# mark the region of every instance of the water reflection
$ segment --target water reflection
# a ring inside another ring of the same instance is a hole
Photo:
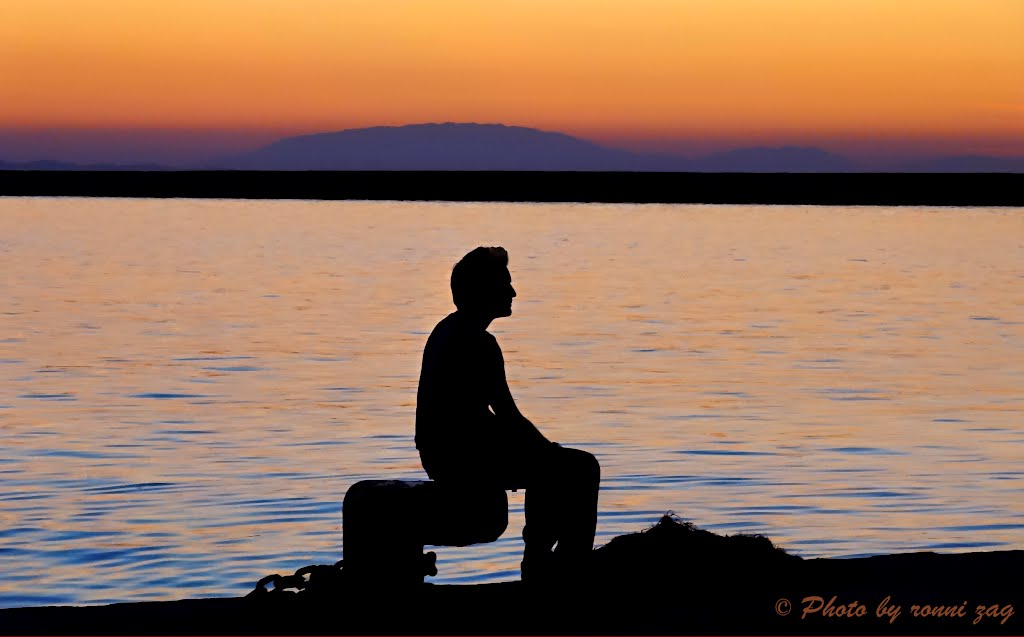
[[[1024,215],[1021,210],[275,202],[152,200],[0,199],[4,310],[0,318],[0,544],[0,606],[242,595],[264,574],[338,560],[341,543],[340,501],[348,486],[366,477],[423,477],[411,438],[419,356],[432,323],[451,308],[445,291],[452,261],[476,245],[505,245],[524,311],[493,327],[505,353],[517,403],[551,438],[595,453],[604,471],[597,542],[646,526],[668,509],[715,532],[758,532],[805,556],[1024,547],[1024,472],[1017,470],[1024,448],[1024,322],[1018,321]],[[440,581],[487,581],[517,577],[523,497],[512,493],[509,531],[493,545],[439,550]]]

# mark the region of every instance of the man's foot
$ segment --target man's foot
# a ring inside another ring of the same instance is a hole
[[[554,553],[550,550],[544,551],[527,549],[524,553],[524,558],[521,563],[521,578],[524,583],[535,584],[551,580],[556,569],[556,558]]]
[[[523,583],[545,585],[587,581],[590,577],[592,566],[588,555],[566,555],[557,551],[548,551],[543,553],[531,553],[527,552],[521,564],[521,574]]]

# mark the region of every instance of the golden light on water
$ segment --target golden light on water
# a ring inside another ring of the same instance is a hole
[[[366,477],[422,477],[412,440],[415,391],[422,347],[433,325],[451,309],[447,277],[453,262],[475,245],[505,245],[517,293],[513,317],[493,323],[517,403],[552,439],[597,453],[603,468],[598,542],[646,527],[667,509],[716,532],[756,531],[805,556],[1022,547],[1024,510],[1019,499],[1024,331],[1019,309],[1024,218],[1017,209],[977,209],[570,205],[148,200],[8,199],[0,201],[0,266],[6,303],[0,348],[0,444],[9,451],[0,461],[1,571],[46,573],[37,580],[0,582],[0,606],[94,602],[148,595],[160,599],[244,593],[263,575],[340,558],[340,501],[349,485]],[[513,495],[511,528],[498,543],[440,552],[442,582],[518,578],[522,493]]]

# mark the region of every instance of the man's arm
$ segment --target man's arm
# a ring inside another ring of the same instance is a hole
[[[493,361],[491,367],[493,371],[492,394],[490,401],[491,408],[501,423],[508,426],[515,435],[521,435],[526,441],[548,445],[556,444],[546,438],[533,423],[526,418],[519,410],[510,392],[505,374],[503,355],[495,340],[494,344]]]

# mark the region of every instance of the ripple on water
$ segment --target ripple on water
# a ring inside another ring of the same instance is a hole
[[[95,459],[111,460],[116,459],[130,459],[139,458],[143,456],[135,454],[120,453],[107,451],[103,452],[97,452],[81,450],[67,449],[56,449],[54,450],[37,450],[28,454],[33,456],[44,457],[64,458]]]
[[[105,564],[109,566],[121,566],[138,564],[151,553],[169,554],[168,547],[119,547],[115,548],[82,546],[77,546],[70,548],[64,548],[43,552],[56,563],[71,565],[86,565]]]
[[[918,499],[926,497],[920,493],[914,493],[905,491],[883,490],[868,488],[832,491],[810,494],[794,494],[789,497],[813,497],[818,498],[822,497],[843,498],[886,499]],[[877,506],[885,506],[885,503],[878,503]]]
[[[849,402],[868,401],[887,401],[891,398],[881,395],[881,390],[863,390],[841,389],[829,389],[821,390],[818,392],[824,394],[828,400]]]
[[[698,413],[691,413],[689,414],[672,414],[656,416],[655,419],[660,420],[672,421],[677,420],[692,420],[715,419],[725,418],[726,416],[722,414]]]
[[[10,593],[4,592],[0,598],[0,608],[14,608],[36,606],[63,606],[80,603],[77,593],[59,594],[48,593],[46,594],[32,594]]]
[[[839,387],[826,387],[819,390],[821,393],[832,394],[877,394],[882,392],[882,390],[873,388],[861,388]]]
[[[941,542],[922,544],[916,546],[911,546],[909,550],[926,550],[930,551],[939,550],[967,550],[983,548],[990,548],[1010,545],[1008,542],[998,541],[960,541],[958,542]]]
[[[350,440],[334,439],[336,440],[327,440],[303,442],[286,443],[280,446],[285,447],[307,447],[312,448],[345,446],[353,444],[358,441]]]
[[[16,538],[35,535],[44,531],[43,527],[31,527],[24,526],[20,527],[15,527],[4,529],[0,529],[0,539]],[[5,547],[0,547],[0,551],[9,550]]]
[[[844,544],[850,544],[855,542],[854,540],[842,538],[808,538],[806,539],[795,539],[788,541],[787,545],[796,546],[805,546]]]
[[[613,519],[619,522],[623,520],[636,520],[649,523],[652,525],[668,512],[660,509],[648,509],[646,510],[631,510],[603,511],[599,510],[598,515],[598,519]]]
[[[817,506],[809,505],[787,504],[760,504],[755,506],[741,505],[732,505],[721,508],[725,511],[732,512],[765,512],[769,513],[806,511],[817,510]]]
[[[74,394],[67,392],[63,392],[61,393],[30,393],[19,395],[19,398],[52,401],[76,401],[77,399]]]
[[[695,449],[691,450],[674,450],[672,453],[687,455],[727,456],[769,456],[780,455],[774,452],[752,451],[717,449]]]
[[[982,524],[954,526],[936,527],[940,531],[950,531],[954,532],[967,531],[980,531],[1003,530],[1019,530],[1024,529],[1024,524],[991,523],[993,524]]]
[[[219,356],[214,355],[210,356],[198,356],[173,358],[173,360],[182,362],[195,361],[217,361],[240,360],[245,360],[252,359],[252,356]]]
[[[849,446],[845,447],[824,448],[823,451],[848,454],[861,455],[898,455],[896,456],[909,455],[905,452],[875,447],[868,447]]]
[[[249,366],[241,365],[239,366],[218,366],[204,367],[203,369],[208,371],[227,372],[248,372],[263,371],[267,368],[256,366]]]
[[[83,491],[102,494],[129,493],[150,492],[156,491],[161,492],[179,490],[185,486],[166,482],[150,482],[148,483],[132,483],[87,487]]]
[[[160,392],[143,392],[145,393],[134,394],[127,396],[133,398],[137,398],[163,400],[186,399],[191,399],[208,398],[211,396],[199,394]]]

